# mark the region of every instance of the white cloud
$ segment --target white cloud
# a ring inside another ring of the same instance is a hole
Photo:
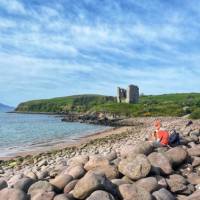
[[[0,0],[0,7],[1,7],[10,13],[23,14],[27,13],[26,12],[25,8],[24,7],[23,3],[20,2],[16,0]]]

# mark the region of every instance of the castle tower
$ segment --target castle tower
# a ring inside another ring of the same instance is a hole
[[[138,86],[134,85],[129,85],[127,91],[127,95],[126,102],[129,103],[138,103],[139,101],[139,90]]]

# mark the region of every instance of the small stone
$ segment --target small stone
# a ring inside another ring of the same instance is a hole
[[[156,176],[155,176],[158,182],[158,185],[162,188],[167,188],[168,186],[166,179],[163,177],[158,175]]]
[[[38,178],[36,174],[33,172],[31,171],[25,174],[25,176],[29,178],[37,180]]]
[[[42,160],[39,162],[37,164],[38,167],[41,167],[45,165],[45,167],[48,163],[47,160],[43,159],[45,160]]]

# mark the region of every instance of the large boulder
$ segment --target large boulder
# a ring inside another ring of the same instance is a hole
[[[69,175],[65,174],[63,174],[56,176],[55,179],[54,179],[49,182],[58,189],[61,190],[63,190],[66,185],[71,181],[73,180],[73,177]]]
[[[200,184],[200,176],[196,173],[190,173],[187,177],[187,181],[190,183],[194,185],[196,185]]]
[[[81,165],[85,165],[86,162],[88,162],[89,158],[87,155],[78,155],[80,156],[76,156],[68,160],[67,165],[72,166]]]
[[[64,191],[64,193],[67,194],[73,190],[78,181],[79,180],[74,180],[70,182],[65,186]]]
[[[99,200],[97,199],[101,200],[99,199],[104,200],[115,200],[115,199],[112,194],[109,193],[101,190],[98,190],[94,192],[85,200]]]
[[[187,156],[187,150],[186,152],[183,148],[179,147],[174,147],[176,148],[173,148],[169,150],[165,153],[167,157],[171,160],[173,165],[176,166],[181,164],[186,160]]]
[[[3,200],[29,200],[28,195],[22,191],[18,189],[8,188],[4,188],[6,189],[0,190],[0,199]]]
[[[70,198],[69,198],[64,194],[58,194],[60,195],[56,195],[53,200],[70,200]]]
[[[50,192],[51,192],[55,189],[54,188],[48,181],[39,181],[37,182],[33,184],[32,184],[28,190],[28,194],[30,194],[31,198],[32,198],[39,193]]]
[[[142,187],[143,188],[147,191],[151,193],[157,190],[158,188],[159,190],[159,187],[157,179],[154,177],[146,177],[148,178],[143,178],[137,181],[136,184],[138,187]]]
[[[187,149],[189,155],[192,156],[200,156],[200,145]]]
[[[119,174],[117,167],[115,165],[111,165],[108,159],[102,156],[92,156],[89,161],[85,164],[84,168],[86,169],[84,170],[90,171],[88,170],[98,171],[103,173],[107,176],[106,177],[110,179],[117,178]]]
[[[120,162],[118,166],[119,170],[122,174],[127,176],[128,177],[133,180],[138,180],[138,179],[146,177],[149,173],[151,169],[151,165],[149,161],[146,156],[142,154],[138,154],[135,159],[125,159]]]
[[[116,192],[114,190],[114,185],[108,180],[104,174],[96,172],[90,171],[88,172],[87,172],[85,176],[79,180],[75,186],[74,190],[73,191],[73,196],[78,199],[84,199],[90,195],[90,194],[96,190],[100,190],[102,189],[112,193]]]
[[[195,191],[193,194],[192,194],[185,199],[187,200],[200,200],[200,190]]]
[[[185,190],[187,189],[187,185],[186,187],[187,182],[185,178],[184,177],[180,175],[174,174],[175,175],[171,175],[170,174],[169,179],[166,179],[169,187],[170,191],[174,193],[180,193]]]
[[[82,166],[78,165],[76,166],[71,166],[68,168],[67,169],[64,173],[70,175],[75,179],[78,179],[84,176],[85,172],[84,168]]]
[[[151,171],[155,174],[159,175],[160,174],[168,175],[172,173],[173,169],[172,171],[172,166],[170,161],[163,153],[159,153],[155,152],[153,153],[151,153],[148,157],[149,160],[152,166]]]
[[[20,179],[16,184],[15,182],[14,188],[17,189],[24,191],[26,193],[27,193],[30,186],[34,183],[35,183],[35,180],[28,178],[24,178]]]
[[[155,199],[156,200],[175,200],[176,198],[171,194],[173,193],[171,193],[167,190],[164,188],[160,189],[159,191],[157,191],[152,194]]]
[[[119,186],[119,193],[122,199],[131,200],[152,200],[152,198],[151,194],[142,188],[140,187],[138,187],[134,184],[124,184]]]
[[[194,156],[192,156],[192,166],[195,167],[200,166],[200,157]]]
[[[141,142],[141,143],[134,145],[126,145],[121,148],[120,153],[121,157],[124,158],[130,157],[134,158],[136,156],[134,155],[141,154],[147,155],[149,154],[153,151],[153,147],[151,143],[147,142]]]
[[[4,188],[8,187],[7,182],[2,178],[0,178],[0,190],[4,189]]]
[[[31,200],[54,200],[55,192],[51,191],[52,192],[41,191],[39,192],[32,197]]]

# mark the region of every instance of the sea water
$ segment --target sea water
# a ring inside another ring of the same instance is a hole
[[[30,150],[39,149],[59,143],[69,143],[80,138],[88,135],[94,133],[105,130],[109,127],[81,123],[73,122],[62,122],[60,117],[50,115],[32,114],[27,114],[5,113],[0,113],[0,157],[4,157],[11,156],[20,152],[25,152]]]

